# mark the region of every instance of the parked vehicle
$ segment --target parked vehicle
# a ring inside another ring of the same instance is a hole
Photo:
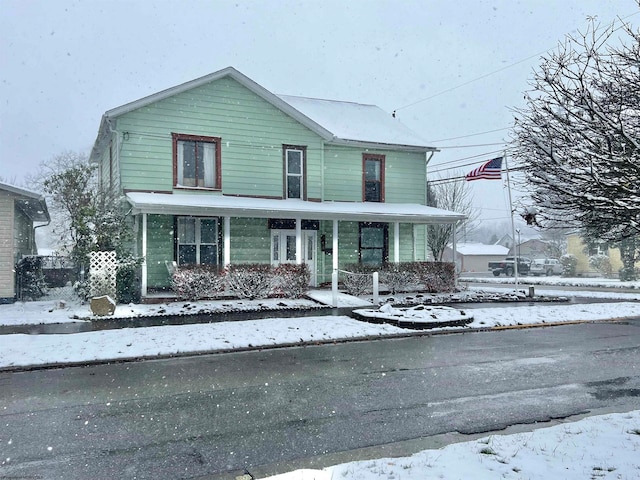
[[[540,259],[534,259],[531,264],[530,273],[535,276],[542,275],[550,276],[553,275],[558,275],[562,274],[563,269],[562,265],[558,259],[546,258]]]
[[[512,257],[506,257],[505,260],[496,262],[489,262],[488,267],[495,277],[501,274],[508,276],[513,276],[515,272],[515,257],[511,256]],[[523,257],[518,257],[518,274],[523,275],[527,275],[530,269],[531,261],[529,258]]]

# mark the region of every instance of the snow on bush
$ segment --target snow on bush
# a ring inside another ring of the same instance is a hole
[[[310,281],[310,272],[306,264],[296,265],[298,264],[282,264],[274,268],[273,272],[274,276],[274,283],[273,287],[275,295],[287,298],[299,298],[307,293]]]
[[[406,262],[396,264],[390,263],[380,267],[357,264],[347,265],[342,278],[344,288],[351,295],[357,296],[372,292],[372,273],[377,270],[380,275],[380,283],[393,293],[421,290],[426,292],[433,293],[452,291],[455,286],[455,273],[453,264],[444,262]]]
[[[186,300],[196,300],[216,297],[221,295],[224,291],[224,284],[222,276],[217,266],[197,265],[191,266],[182,266],[174,271],[171,281],[172,288],[179,298]]]
[[[575,276],[577,264],[578,261],[576,256],[572,254],[566,254],[561,256],[559,260],[563,267],[562,275],[566,277],[571,277]]]
[[[598,254],[593,256],[589,257],[589,265],[596,270],[603,276],[607,278],[611,277],[613,272],[610,260],[608,255],[602,254]]]
[[[342,280],[343,286],[350,295],[357,296],[372,292],[372,272],[381,270],[380,268],[359,264],[351,264],[345,266],[345,270],[343,273]]]
[[[420,280],[414,269],[402,264],[389,264],[380,271],[380,282],[386,286],[390,293],[395,294],[399,292],[407,292]]]
[[[229,291],[236,297],[250,299],[267,298],[271,292],[274,281],[273,278],[273,270],[271,265],[261,264],[248,264],[244,265],[229,265],[225,270],[225,283]]]
[[[171,281],[172,288],[179,298],[186,300],[196,300],[220,297],[227,293],[235,297],[245,299],[256,299],[276,296],[290,298],[300,298],[308,291],[310,272],[306,265],[285,264],[275,267],[265,264],[246,264],[242,265],[231,265],[221,271],[217,266],[197,265],[181,266],[173,273]]]

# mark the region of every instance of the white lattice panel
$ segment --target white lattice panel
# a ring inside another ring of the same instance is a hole
[[[94,297],[108,295],[115,300],[116,296],[116,280],[117,264],[115,251],[107,252],[91,252],[90,257],[89,283],[90,287],[90,297]]]

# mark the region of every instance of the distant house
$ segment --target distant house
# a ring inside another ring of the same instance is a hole
[[[513,238],[510,234],[505,234],[496,241],[494,245],[498,245],[510,248],[514,245]]]
[[[233,68],[229,67],[105,112],[90,159],[99,165],[102,186],[126,197],[135,234],[135,253],[144,258],[141,270],[141,296],[169,287],[171,278],[166,265],[220,265],[256,263],[276,265],[283,263],[307,264],[311,272],[311,284],[329,281],[333,270],[351,263],[378,265],[389,262],[426,260],[428,254],[426,228],[428,224],[455,224],[466,217],[461,214],[426,206],[426,167],[436,149],[379,107],[348,102],[276,95]]]
[[[462,243],[456,245],[457,258],[456,260],[459,266],[461,272],[488,272],[488,262],[504,260],[509,253],[509,249],[501,245],[489,245],[477,243]],[[453,261],[453,252],[451,247],[447,247],[443,255],[443,261]]]
[[[541,258],[545,258],[549,256],[549,247],[548,243],[538,239],[531,239],[522,242],[515,247],[515,253],[513,248],[510,251],[510,255],[517,255],[530,258],[530,259]]]
[[[589,257],[597,255],[605,255],[609,257],[611,267],[611,271],[614,276],[617,276],[619,271],[623,266],[619,249],[617,248],[609,248],[605,246],[596,246],[588,248],[579,233],[572,233],[567,235],[567,253],[575,256],[577,260],[576,271],[576,275],[581,276],[600,276],[601,274],[589,264]]]
[[[45,199],[41,194],[0,182],[0,303],[13,303],[16,298],[16,289],[15,266],[22,256],[36,254],[37,248],[35,240],[34,223],[48,223],[50,218]]]

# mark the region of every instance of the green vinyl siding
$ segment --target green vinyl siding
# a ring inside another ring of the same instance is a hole
[[[231,243],[230,254],[232,264],[263,263],[270,264],[270,242],[271,242],[267,219],[233,218],[233,216],[230,220]]]
[[[147,254],[146,259],[148,274],[148,286],[151,288],[164,288],[170,286],[170,281],[168,272],[165,261],[170,261],[174,259],[174,221],[172,216],[156,215],[148,215],[147,222]],[[142,222],[140,222],[140,228],[142,228]],[[139,239],[142,236],[140,231]]]
[[[236,194],[281,197],[283,192],[283,144],[307,146],[307,181],[308,197],[320,199],[320,170],[322,146],[320,137],[263,99],[230,78],[223,78],[211,83],[154,103],[125,114],[117,119],[117,130],[121,137],[120,161],[123,188],[128,190],[171,191],[173,187],[173,167],[171,133],[221,137],[222,177],[222,191],[227,194]]]
[[[324,200],[347,201],[362,202],[362,159],[364,153],[373,153],[385,156],[385,182],[384,186],[386,203],[412,203],[425,204],[425,155],[421,153],[388,151],[374,151],[353,147],[345,147],[329,145],[325,147],[325,195]]]

